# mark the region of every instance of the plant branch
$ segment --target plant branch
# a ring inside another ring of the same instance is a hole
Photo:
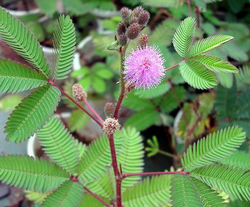
[[[200,11],[199,7],[195,6],[195,10],[197,23],[197,28],[200,28],[201,27],[200,22]]]
[[[86,189],[86,193],[87,192],[98,200],[104,205],[107,207],[110,207],[110,205],[103,200],[98,196],[87,188],[86,187],[82,187],[84,188],[85,191]]]
[[[164,14],[168,17],[172,17],[172,14],[170,13],[165,9],[159,9],[158,13],[155,15],[149,26],[150,29],[152,29],[155,24],[156,23],[159,18],[160,20],[161,15]]]
[[[192,16],[191,3],[191,1],[190,0],[186,0],[188,7],[189,11],[189,15]]]
[[[165,69],[165,72],[170,70],[180,65],[178,64],[180,63],[177,63],[173,65],[172,66]]]
[[[82,106],[76,101],[71,97],[63,90],[57,85],[52,81],[50,80],[48,80],[48,83],[55,87],[64,95],[76,105],[89,116],[102,128],[103,128],[103,124],[96,119],[96,117],[95,117],[91,114]]]
[[[158,153],[172,158],[176,158],[177,156],[172,154],[159,149],[158,148]]]
[[[110,147],[111,152],[112,164],[114,171],[116,183],[116,193],[117,207],[122,207],[121,196],[121,182],[122,178],[119,170],[118,167],[116,153],[115,149],[114,138],[113,134],[109,135],[108,135]]]
[[[189,172],[177,171],[173,172],[154,172],[138,173],[134,173],[124,174],[122,175],[122,179],[126,178],[127,177],[136,176],[151,175],[165,175],[176,174],[180,174],[186,176],[190,175],[189,174]]]
[[[85,103],[92,112],[99,120],[102,124],[104,121],[99,115],[92,107],[88,102],[87,99],[86,99],[81,100]]]

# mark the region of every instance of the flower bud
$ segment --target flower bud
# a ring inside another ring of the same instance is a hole
[[[134,23],[130,25],[127,30],[127,35],[129,39],[133,39],[137,38],[140,32],[140,25],[138,23]]]
[[[104,112],[107,117],[112,117],[115,109],[115,107],[113,103],[107,102],[109,103],[106,103],[104,108]]]
[[[138,39],[138,46],[142,47],[140,48],[145,48],[148,44],[148,35],[144,34],[141,34]]]
[[[123,21],[124,19],[125,21],[129,19],[131,14],[132,10],[128,9],[127,7],[123,7],[120,11]]]
[[[139,6],[135,8],[132,13],[133,13],[134,16],[139,16],[140,12],[144,10],[141,6]]]
[[[134,23],[138,23],[138,17],[136,16],[132,16],[129,21],[129,23],[130,25]]]
[[[112,118],[108,118],[104,121],[103,126],[103,130],[105,134],[110,135],[114,133],[118,130],[119,130],[121,126],[118,121],[117,119]]]
[[[125,46],[127,43],[127,39],[128,39],[126,35],[125,34],[121,34],[118,39],[119,43],[121,46]]]
[[[141,11],[138,17],[138,23],[141,25],[146,25],[150,17],[150,15],[148,11],[144,10],[142,11]]]
[[[125,33],[126,31],[126,25],[122,22],[121,21],[118,25],[117,30],[117,34],[120,35]]]
[[[85,100],[83,99],[87,99],[87,95],[82,86],[78,84],[74,84],[72,87],[72,93],[74,98],[79,102]]]

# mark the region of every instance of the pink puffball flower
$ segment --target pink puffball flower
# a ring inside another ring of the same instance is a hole
[[[137,47],[137,49],[132,51],[125,59],[123,63],[124,67],[124,71],[123,72],[124,76],[124,80],[129,84],[133,84],[137,89],[150,89],[158,85],[161,81],[165,74],[164,59],[158,48],[154,46],[147,46],[145,47]]]

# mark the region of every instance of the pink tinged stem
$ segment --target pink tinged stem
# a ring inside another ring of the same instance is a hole
[[[57,85],[52,81],[48,80],[48,83],[55,87],[64,95],[69,99],[83,111],[89,116],[102,128],[103,128],[103,124],[98,120],[83,107],[76,101],[71,97]]]
[[[108,204],[103,200],[91,191],[87,188],[86,187],[82,187],[84,188],[85,191],[86,189],[86,193],[87,192],[98,200],[104,205],[107,207],[110,207],[110,205]]]
[[[92,107],[85,98],[84,100],[83,98],[83,101],[88,107],[92,112],[99,120],[102,124],[104,121]]]
[[[122,178],[118,168],[116,153],[115,148],[114,142],[114,138],[113,134],[109,135],[108,135],[110,146],[112,160],[112,164],[114,171],[116,182],[116,189],[117,199],[116,197],[117,203],[117,207],[122,207],[121,196],[121,184]]]

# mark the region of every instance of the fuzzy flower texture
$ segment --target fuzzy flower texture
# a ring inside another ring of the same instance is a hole
[[[123,65],[124,63],[124,79],[127,83],[132,84],[138,89],[150,89],[158,85],[161,81],[165,74],[165,70],[164,65],[165,60],[164,59],[158,48],[154,46],[147,46],[145,47],[137,47],[137,49],[132,51],[125,59]]]

